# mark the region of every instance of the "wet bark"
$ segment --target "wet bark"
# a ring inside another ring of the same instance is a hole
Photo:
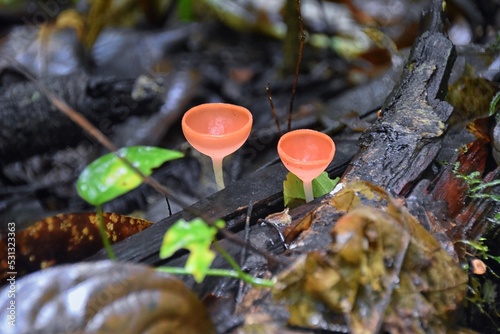
[[[455,52],[453,44],[441,33],[430,33],[426,32],[417,41],[403,72],[401,80],[386,100],[382,109],[382,117],[364,133],[359,142],[361,148],[344,175],[345,181],[362,180],[368,181],[383,187],[399,195],[403,195],[409,191],[412,185],[432,162],[440,150],[442,139],[447,127],[446,123],[454,108],[444,100],[447,89],[448,78],[455,59]]]

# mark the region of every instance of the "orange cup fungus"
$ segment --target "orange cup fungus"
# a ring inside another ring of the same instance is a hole
[[[217,186],[219,190],[224,188],[222,165],[223,158],[239,149],[247,139],[251,131],[253,119],[251,112],[247,109],[243,107],[235,105],[223,103],[207,103],[193,107],[185,113],[182,119],[182,129],[185,137],[190,144],[198,151],[208,156],[212,159]]]

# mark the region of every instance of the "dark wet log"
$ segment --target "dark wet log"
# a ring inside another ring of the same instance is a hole
[[[2,165],[38,154],[74,145],[88,139],[81,128],[53,106],[32,82],[23,82],[0,88],[0,164]],[[90,77],[82,72],[69,75],[53,78],[46,82],[40,82],[57,96],[63,99],[106,134],[110,131],[114,123],[123,121],[131,115],[139,113],[143,115],[158,110],[161,100],[157,93],[146,93],[136,96],[136,87],[134,80],[120,80],[110,77]]]
[[[447,127],[446,123],[451,114],[453,109],[451,105],[444,101],[449,75],[456,56],[453,44],[440,32],[425,32],[415,43],[408,61],[404,69],[401,80],[386,100],[382,109],[382,117],[365,132],[360,139],[359,144],[361,148],[357,155],[344,175],[345,181],[360,180],[368,181],[383,187],[396,194],[403,195],[409,191],[412,185],[435,158],[441,147],[440,143]],[[438,25],[432,21],[431,26]]]
[[[438,201],[444,201],[447,205],[448,215],[454,218],[463,210],[464,204],[467,197],[468,186],[465,180],[458,178],[455,174],[468,175],[474,172],[484,173],[486,160],[489,150],[485,142],[475,141],[467,146],[467,152],[457,154],[450,162],[448,166],[441,172],[437,180],[430,186],[433,200]],[[454,166],[458,163],[457,167]]]

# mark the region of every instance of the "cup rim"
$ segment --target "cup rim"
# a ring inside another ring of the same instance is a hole
[[[336,145],[331,137],[319,131],[314,130],[310,129],[296,129],[298,130],[293,130],[282,135],[278,142],[277,148],[279,156],[285,156],[289,160],[297,163],[301,165],[308,166],[316,165],[318,164],[327,162],[329,164],[333,159],[335,155],[336,151]],[[296,135],[303,134],[306,133],[313,134],[317,137],[320,137],[330,143],[331,143],[331,149],[328,158],[309,161],[305,161],[297,159],[292,157],[283,149],[281,145],[286,138]]]
[[[208,139],[211,138],[218,138],[231,136],[239,134],[240,132],[244,132],[248,131],[248,127],[252,127],[253,120],[253,116],[251,112],[246,108],[242,106],[228,103],[223,103],[218,102],[214,103],[205,103],[194,106],[184,113],[182,120],[182,124],[191,131]],[[242,125],[239,129],[225,133],[221,135],[205,134],[199,132],[195,130],[188,124],[187,119],[195,113],[203,110],[204,109],[211,109],[215,107],[221,109],[222,108],[225,110],[235,110],[242,114],[247,116],[247,122]]]

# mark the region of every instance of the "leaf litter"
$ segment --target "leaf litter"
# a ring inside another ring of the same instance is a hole
[[[326,330],[333,330],[339,326],[339,313],[353,333],[376,333],[382,329],[394,333],[442,333],[447,331],[453,322],[454,313],[465,296],[467,275],[429,232],[425,230],[413,216],[383,189],[363,181],[357,181],[346,185],[329,203],[338,210],[346,212],[337,222],[330,232],[332,241],[327,250],[317,250],[301,256],[291,267],[280,274],[273,292],[275,298],[286,301],[290,313],[289,325]]]

